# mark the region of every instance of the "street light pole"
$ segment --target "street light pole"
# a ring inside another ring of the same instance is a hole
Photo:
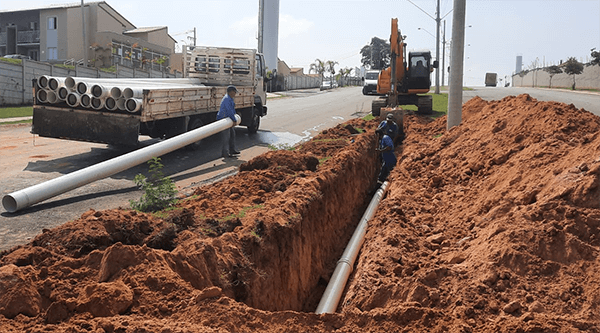
[[[464,47],[465,24],[466,0],[454,0],[454,8],[452,34],[451,67],[449,87],[448,115],[447,120],[447,130],[450,130],[452,127],[460,125],[462,118],[462,103],[463,71]]]
[[[445,53],[446,45],[445,47],[446,42],[445,37],[445,33],[446,29],[445,28],[446,24],[446,20],[443,21],[444,25],[443,30],[442,49],[442,63],[441,72],[442,76],[441,80],[441,84],[443,87],[445,80],[444,81],[445,66]]]
[[[439,74],[440,70],[439,65],[439,56],[440,34],[440,0],[438,0],[437,3],[436,25],[436,60],[438,63],[438,67],[436,70],[436,85],[435,94],[439,94],[440,92],[440,84],[439,80],[440,76]]]

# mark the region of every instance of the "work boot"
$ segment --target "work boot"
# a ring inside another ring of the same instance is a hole
[[[239,151],[233,150],[230,152],[230,155],[238,155],[241,153]]]

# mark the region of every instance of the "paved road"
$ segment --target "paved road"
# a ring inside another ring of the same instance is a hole
[[[244,127],[236,127],[238,149],[243,152],[238,159],[221,160],[219,143],[212,137],[204,140],[205,148],[195,152],[179,150],[162,157],[165,174],[174,179],[179,190],[185,194],[201,184],[222,178],[235,172],[240,164],[269,150],[269,145],[293,145],[301,140],[310,138],[322,130],[343,122],[353,117],[366,115],[370,110],[371,97],[363,96],[357,87],[336,89],[320,93],[319,89],[290,93],[283,97],[268,100],[268,115],[262,119],[261,128],[257,134],[250,136]],[[0,196],[14,192],[115,157],[125,153],[104,145],[44,138],[30,134],[30,125],[0,125]],[[5,250],[15,245],[27,242],[44,228],[51,228],[78,217],[90,208],[98,210],[129,206],[129,200],[138,200],[142,193],[134,186],[133,179],[137,173],[147,173],[147,165],[141,165],[131,169],[60,195],[13,214],[7,212],[0,206],[0,250]],[[141,145],[153,144],[157,140],[146,138]]]
[[[197,186],[233,174],[241,163],[269,150],[268,145],[292,145],[313,136],[321,131],[354,117],[361,117],[369,113],[371,101],[376,97],[362,96],[360,87],[334,89],[323,93],[317,90],[296,91],[268,101],[268,115],[262,119],[261,130],[255,135],[248,135],[245,128],[236,128],[238,147],[242,152],[240,159],[224,160],[220,158],[219,143],[213,138],[204,139],[205,148],[195,152],[180,150],[163,156],[164,173],[174,179],[181,193],[188,193]],[[0,196],[49,180],[120,155],[125,152],[109,148],[105,145],[41,138],[29,133],[30,125],[0,125]],[[50,199],[14,214],[8,213],[0,206],[0,251],[16,245],[25,243],[46,228],[51,228],[78,217],[90,208],[98,210],[129,206],[129,200],[138,200],[141,194],[132,181],[137,173],[147,173],[147,165],[141,165],[105,179],[87,185]],[[600,95],[527,88],[477,88],[464,94],[464,102],[477,94],[485,99],[500,99],[505,96],[527,93],[541,100],[556,100],[574,104],[600,115]],[[141,145],[153,144],[156,140],[146,138]]]

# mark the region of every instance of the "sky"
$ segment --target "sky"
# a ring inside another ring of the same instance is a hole
[[[464,86],[483,86],[486,72],[497,72],[499,78],[509,77],[516,71],[516,56],[522,55],[524,68],[554,64],[573,56],[583,62],[588,62],[592,48],[600,49],[600,0],[467,0],[465,26]],[[429,49],[435,58],[436,10],[437,0],[280,0],[279,44],[278,57],[292,67],[303,67],[306,74],[315,59],[338,61],[337,69],[361,67],[360,49],[369,43],[373,36],[389,40],[392,18],[398,18],[398,24],[409,51]],[[169,34],[181,43],[188,43],[186,31],[197,28],[197,44],[203,46],[257,48],[258,0],[167,0],[106,0],[110,5],[137,27],[168,26]],[[0,0],[0,10],[10,10],[74,2],[57,0]],[[440,16],[445,20],[446,40],[452,40],[453,0],[440,0]],[[450,43],[446,43],[445,66],[449,65]],[[442,46],[440,45],[440,66],[442,62]]]

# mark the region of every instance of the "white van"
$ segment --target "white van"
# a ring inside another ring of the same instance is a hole
[[[365,73],[364,82],[362,93],[365,95],[372,94],[377,94],[377,87],[379,72],[381,71],[377,70],[370,70]]]

